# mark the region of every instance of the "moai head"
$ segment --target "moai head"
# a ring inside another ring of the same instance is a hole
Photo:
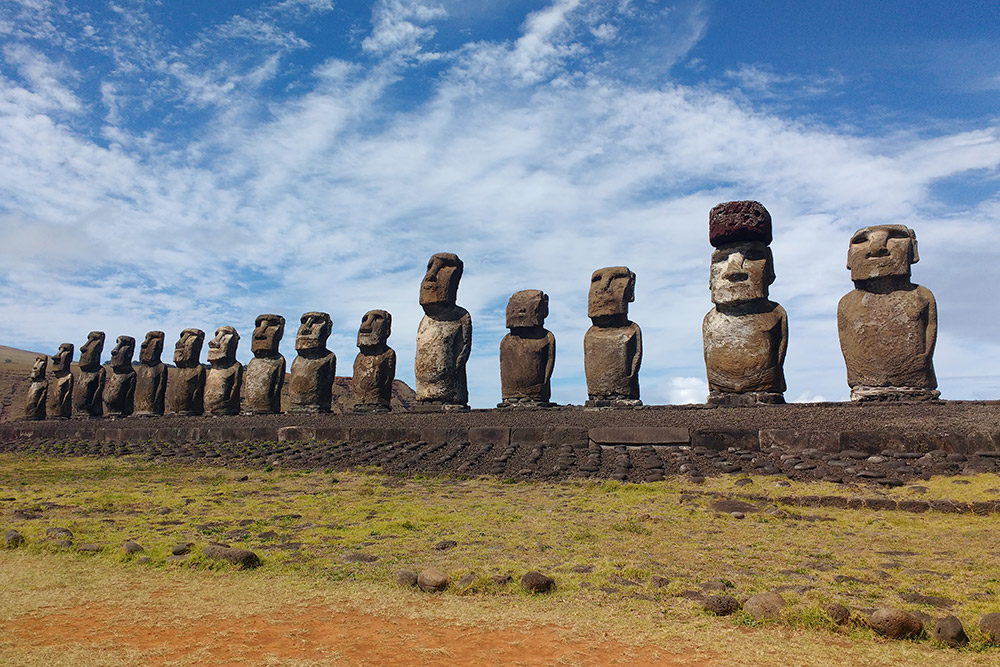
[[[540,290],[525,290],[514,293],[509,299],[506,310],[506,326],[512,330],[516,329],[540,327],[544,325],[544,321],[548,314],[548,296]]]
[[[771,217],[767,210],[757,201],[736,201],[719,204],[712,209],[709,216],[709,228],[710,242],[716,249],[712,255],[710,275],[711,301],[718,305],[734,305],[766,299],[768,295],[768,288],[775,278],[772,253],[768,246],[772,239]]]
[[[279,345],[283,335],[285,323],[285,319],[282,315],[268,314],[261,314],[256,318],[255,327],[252,338],[252,351],[255,357],[263,358],[277,356]]]
[[[57,354],[52,357],[52,369],[53,373],[65,373],[70,371],[70,366],[74,353],[75,348],[73,344],[69,343],[64,343],[59,346]]]
[[[105,339],[105,332],[93,331],[88,334],[87,342],[81,348],[79,363],[80,368],[86,370],[94,369],[100,366],[100,358],[103,350]]]
[[[154,366],[161,363],[161,356],[164,344],[165,335],[163,331],[151,331],[146,334],[145,341],[141,344],[140,355],[140,361],[147,366]]]
[[[588,310],[588,318],[622,317],[627,316],[629,303],[634,301],[634,290],[636,275],[624,266],[600,268],[592,274],[589,293]]]
[[[32,369],[30,379],[33,381],[41,381],[45,379],[48,362],[48,356],[41,355],[36,357]]]
[[[377,309],[368,311],[363,317],[358,331],[357,344],[358,348],[376,348],[387,344],[387,340],[391,333],[391,326],[392,318],[389,312]]]
[[[301,322],[296,338],[296,349],[299,353],[312,351],[317,352],[325,350],[327,340],[332,331],[332,321],[328,313],[320,312],[307,312],[302,315]]]
[[[855,232],[851,239],[848,255],[847,267],[851,272],[851,280],[858,281],[894,276],[910,277],[910,265],[919,261],[915,232],[904,225],[888,224],[862,228]]]
[[[193,368],[199,365],[201,352],[205,334],[202,330],[194,328],[183,329],[175,346],[174,361],[175,365],[179,368]]]
[[[209,343],[208,360],[214,365],[219,365],[226,366],[235,362],[237,348],[240,338],[235,328],[228,326],[222,326],[217,329],[215,336]]]
[[[123,371],[131,368],[134,353],[135,341],[134,337],[122,335],[117,338],[116,345],[112,351],[110,364],[114,369]]]
[[[462,261],[455,253],[437,253],[430,258],[420,289],[420,304],[427,312],[428,306],[432,309],[452,307],[456,304],[458,287],[463,271],[464,265]]]

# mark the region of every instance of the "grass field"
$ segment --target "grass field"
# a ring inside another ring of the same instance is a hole
[[[738,501],[742,492],[768,496],[860,494],[858,489],[817,483],[776,486],[776,478],[756,477],[742,487],[730,476],[695,486],[680,479],[647,485],[609,482],[509,483],[494,479],[388,477],[373,470],[348,473],[201,468],[135,461],[82,458],[49,459],[0,454],[0,530],[17,529],[28,541],[17,550],[0,550],[4,592],[0,599],[0,623],[13,628],[20,619],[120,599],[123,587],[132,599],[147,599],[161,589],[182,591],[156,612],[167,619],[219,612],[221,599],[230,616],[298,608],[307,603],[478,628],[557,627],[570,636],[598,636],[626,647],[671,647],[704,664],[997,664],[1000,654],[977,630],[979,615],[1000,609],[1000,575],[995,556],[1000,530],[996,516],[794,507],[756,501],[754,506],[718,504],[720,500]],[[964,650],[947,649],[926,638],[898,643],[877,637],[861,621],[837,628],[821,609],[826,603],[843,603],[861,620],[865,611],[886,603],[937,618],[952,613],[962,620],[972,641]],[[888,491],[864,489],[862,494],[967,501],[1000,498],[997,475],[932,480]],[[741,598],[763,591],[779,591],[789,603],[781,621],[761,625],[743,613],[717,618],[702,611],[696,596],[719,591]],[[199,550],[211,540],[254,550],[265,563],[255,571],[240,571],[205,560]],[[433,597],[395,584],[397,570],[429,566],[448,572],[452,583],[445,593]],[[0,662],[47,664],[53,658],[49,647],[12,641],[0,634]],[[543,597],[522,592],[515,582],[529,569],[554,576],[556,589]],[[98,664],[118,655],[111,646],[74,647],[78,660]],[[73,547],[59,547],[45,532],[56,526],[73,532]],[[172,546],[192,542],[192,555],[171,559]],[[145,549],[130,557],[120,547],[129,538]],[[104,547],[98,554],[80,554],[76,548],[91,543]],[[510,574],[514,583],[498,585],[492,576]],[[733,518],[732,509],[742,509],[746,518]]]

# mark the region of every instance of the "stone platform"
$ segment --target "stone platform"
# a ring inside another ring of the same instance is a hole
[[[39,422],[13,422],[0,425],[0,449],[50,454],[135,455],[156,459],[213,461],[225,465],[277,465],[307,468],[338,469],[362,465],[378,466],[388,472],[407,474],[486,474],[514,478],[608,477],[625,481],[655,481],[671,474],[701,475],[745,473],[784,474],[794,477],[893,484],[928,475],[1000,470],[1000,401],[879,404],[825,403],[743,407],[697,406],[648,406],[629,409],[589,409],[573,406],[542,410],[473,410],[468,412],[190,417],[50,420]]]

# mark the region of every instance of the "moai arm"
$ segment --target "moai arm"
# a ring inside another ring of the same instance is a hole
[[[937,318],[936,301],[931,291],[922,286],[917,287],[923,294],[927,301],[927,325],[925,331],[925,342],[924,353],[926,358],[930,359],[933,355],[936,344],[937,326]]]
[[[280,357],[279,369],[271,375],[268,396],[274,396],[280,393],[285,379],[286,369],[286,362],[284,357]]]
[[[778,354],[777,367],[780,371],[783,367],[786,353],[788,338],[788,331],[787,314],[785,310],[782,306],[778,305],[775,310],[779,316],[780,330],[780,341],[778,349]]]
[[[390,349],[386,359],[386,365],[387,377],[393,379],[394,381],[396,369],[396,355],[394,350]]]
[[[546,338],[548,342],[549,352],[545,371],[544,380],[545,384],[549,383],[553,374],[556,350],[555,336],[551,332],[547,332]]]
[[[461,331],[462,335],[461,342],[462,346],[457,357],[457,364],[459,368],[464,367],[470,355],[472,343],[472,324],[471,317],[467,312],[462,315],[460,320],[461,324]]]
[[[632,378],[636,378],[641,364],[642,354],[642,345],[641,330],[638,326],[633,324],[635,328],[635,343],[636,347],[635,354],[632,361],[632,366],[630,376]]]

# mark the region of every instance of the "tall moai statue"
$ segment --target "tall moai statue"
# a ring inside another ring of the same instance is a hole
[[[466,368],[472,345],[472,322],[470,314],[456,303],[458,289],[464,266],[462,260],[454,253],[437,253],[430,258],[420,289],[420,304],[425,313],[417,332],[415,365],[416,395],[417,403],[426,409],[442,409],[447,410],[468,409],[468,394]]]
[[[36,357],[30,377],[31,383],[26,400],[24,418],[30,420],[45,420],[46,412],[48,396],[48,382],[46,375],[48,356],[41,355]]]
[[[73,405],[73,392],[75,379],[71,371],[71,364],[74,354],[74,345],[70,343],[64,343],[59,346],[59,350],[51,359],[51,369],[53,377],[53,382],[49,392],[48,405],[48,418],[63,419],[71,418]]]
[[[370,310],[364,315],[358,332],[357,341],[359,351],[354,363],[351,390],[356,402],[354,412],[378,412],[389,411],[396,366],[396,352],[386,343],[391,333],[392,314],[384,310]]]
[[[189,328],[182,331],[175,346],[174,357],[175,368],[168,370],[166,401],[168,411],[172,414],[183,416],[201,415],[204,411],[204,395],[206,371],[199,361],[205,336],[204,331],[196,328]]]
[[[525,290],[514,293],[509,299],[506,310],[506,325],[510,331],[500,342],[500,366],[502,401],[497,407],[550,407],[550,382],[554,367],[556,347],[554,335],[543,326],[548,313],[548,296],[540,290]]]
[[[107,373],[101,363],[101,357],[105,341],[105,332],[93,331],[88,334],[88,341],[81,347],[79,363],[79,376],[75,390],[74,410],[77,414],[90,417],[101,417],[103,413],[103,392]]]
[[[210,365],[205,382],[204,401],[205,412],[215,415],[238,415],[241,407],[240,403],[243,374],[243,365],[235,358],[240,337],[236,329],[230,326],[222,326],[217,329],[215,336],[209,343],[208,358]]]
[[[117,338],[116,345],[111,354],[110,371],[107,375],[106,383],[103,394],[104,410],[105,417],[126,417],[132,414],[134,407],[134,398],[137,380],[137,374],[132,365],[135,345],[135,338],[123,335]]]
[[[838,325],[840,342],[847,369],[847,377],[852,401],[920,401],[937,399],[940,395],[932,362],[937,332],[937,315],[934,295],[926,288],[911,282],[911,265],[919,260],[915,232],[904,225],[889,224],[862,228],[853,234],[846,263],[856,288],[840,300],[838,308]]]
[[[160,416],[164,414],[167,379],[167,367],[161,360],[165,337],[164,331],[149,331],[140,347],[140,365],[136,371],[136,387],[134,399],[134,415],[139,416]]]
[[[769,247],[772,237],[771,215],[757,201],[734,201],[716,205],[709,214],[709,240],[715,249],[711,258],[710,281],[711,300],[715,305],[703,319],[703,344],[709,391],[708,403],[723,405],[743,405],[784,403],[785,380],[783,370],[788,334],[786,313],[782,306],[768,299],[769,286],[775,279],[772,253]]]
[[[638,376],[642,355],[641,331],[639,326],[628,319],[628,304],[634,301],[634,290],[636,275],[624,266],[600,268],[592,274],[589,293],[588,314],[593,323],[584,336],[584,360],[589,399],[585,405],[589,407],[624,407],[641,405]]]
[[[325,347],[332,330],[332,321],[328,313],[320,312],[307,312],[301,316],[301,323],[296,336],[296,347],[297,355],[291,367],[289,398],[289,411],[293,413],[329,413],[331,408],[332,390],[336,368],[336,355]]]
[[[250,414],[272,414],[281,412],[281,395],[286,373],[286,361],[279,351],[279,345],[284,333],[285,319],[282,315],[262,314],[256,318],[252,342],[252,350],[254,357],[247,365],[244,376],[244,411]]]

